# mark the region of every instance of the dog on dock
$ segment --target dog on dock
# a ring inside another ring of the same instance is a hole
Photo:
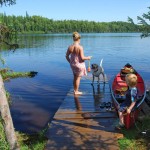
[[[93,86],[94,82],[96,76],[98,79],[98,86],[100,83],[100,76],[102,73],[104,84],[105,82],[105,77],[104,70],[102,66],[103,59],[101,59],[100,64],[101,65],[95,64],[91,64],[91,68],[93,77],[92,83],[91,83]]]

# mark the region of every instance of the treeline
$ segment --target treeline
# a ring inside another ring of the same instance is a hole
[[[86,33],[94,33],[113,32],[142,32],[143,30],[143,26],[141,25],[134,24],[127,22],[118,21],[108,22],[100,22],[77,20],[57,20],[49,19],[44,17],[38,16],[29,16],[27,12],[25,16],[13,16],[15,15],[9,16],[8,14],[8,16],[4,13],[3,15],[1,12],[0,17],[0,22],[7,26],[12,28],[21,33],[32,32],[52,33],[70,33],[74,31],[76,31]]]

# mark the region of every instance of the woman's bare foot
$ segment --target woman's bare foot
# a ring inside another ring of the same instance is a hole
[[[83,93],[78,91],[74,91],[74,94],[77,95],[82,95]]]

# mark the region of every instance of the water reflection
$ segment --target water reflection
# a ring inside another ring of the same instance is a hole
[[[13,120],[15,120],[15,128],[17,128],[17,130],[21,130],[23,132],[29,133],[29,131],[33,133],[38,132],[44,128],[45,127],[46,127],[50,117],[53,114],[51,114],[45,109],[44,109],[40,106],[36,105],[36,103],[32,103],[27,101],[25,101],[21,98],[16,97],[14,98],[18,100],[15,100],[12,104],[12,109],[11,109]],[[27,127],[29,128],[26,128]]]
[[[79,99],[80,95],[74,95],[74,99],[76,108],[79,112],[80,111],[82,110],[82,106]]]
[[[66,48],[70,45],[72,41],[71,34],[41,34],[37,35],[20,35],[19,40],[19,44],[22,46],[13,53],[12,51],[3,51],[2,55],[5,59],[8,67],[15,71],[35,71],[39,73],[33,78],[22,78],[10,80],[10,82],[5,83],[6,90],[12,95],[13,103],[11,107],[11,111],[15,128],[15,129],[20,131],[32,133],[32,132],[39,131],[46,126],[48,122],[52,120],[53,116],[61,104],[70,88],[72,87],[72,73],[69,65],[65,58]],[[124,64],[129,63],[133,65],[133,66],[143,77],[147,87],[150,87],[150,76],[149,78],[150,71],[149,66],[150,62],[149,49],[150,45],[149,38],[141,39],[139,35],[141,33],[112,33],[107,34],[104,33],[100,34],[82,34],[82,44],[84,48],[85,55],[93,55],[91,63],[95,62],[99,62],[102,57],[103,59],[103,65],[106,71],[106,75],[112,78],[120,69]],[[102,84],[101,86],[94,85],[91,89],[93,93],[89,99],[92,106],[95,110],[99,109],[99,104],[104,98],[103,94],[105,89]],[[84,97],[76,96],[74,98],[77,110],[82,111],[84,110],[84,106],[81,102],[85,102]],[[108,95],[105,95],[106,100]],[[92,99],[95,101],[90,101]]]
[[[105,84],[100,85],[102,84],[97,84],[99,85],[92,85],[93,92],[93,96],[94,100],[95,110],[99,110],[100,103],[104,100],[102,99],[106,96],[104,96],[105,92]],[[95,91],[95,86],[96,86],[96,90]]]

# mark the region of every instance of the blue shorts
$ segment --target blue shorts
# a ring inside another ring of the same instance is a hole
[[[123,103],[119,106],[121,107],[117,110],[120,112],[122,112],[126,111],[127,107],[127,105]]]

